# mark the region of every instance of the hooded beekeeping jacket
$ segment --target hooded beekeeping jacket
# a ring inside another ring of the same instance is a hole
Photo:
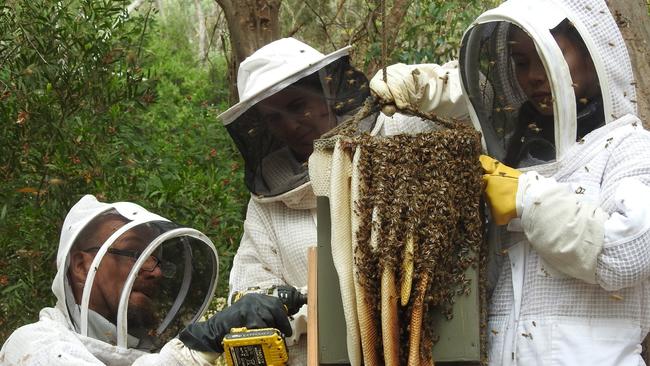
[[[86,195],[69,212],[63,224],[57,256],[57,273],[51,287],[57,299],[55,307],[41,309],[38,322],[23,326],[12,333],[0,350],[0,365],[11,365],[211,365],[209,361],[215,357],[189,350],[176,338],[172,338],[187,322],[198,319],[206,309],[216,284],[217,259],[214,247],[207,237],[193,229],[183,228],[132,203],[120,202],[111,204],[98,202],[93,196]],[[156,233],[157,237],[151,241],[135,263],[125,283],[116,326],[87,307],[94,277],[90,271],[85,284],[82,304],[76,304],[68,277],[69,253],[78,234],[95,217],[108,211],[117,213],[129,221],[103,243],[99,243],[92,267],[100,268],[102,258],[118,236],[141,227]],[[158,288],[159,293],[156,297],[164,309],[168,303],[167,313],[149,334],[139,338],[133,335],[136,327],[127,322],[129,292],[143,263],[154,251],[159,258],[166,260],[165,269],[172,267],[176,272],[171,274],[180,281],[170,280]],[[202,257],[191,264],[192,256]],[[173,293],[167,300],[162,294]],[[169,290],[181,288],[174,292]]]
[[[506,226],[490,228],[489,239],[497,254],[490,264],[500,266],[497,285],[492,294],[489,307],[489,364],[497,365],[642,365],[641,344],[650,327],[650,286],[650,135],[636,116],[634,83],[629,58],[621,35],[604,1],[596,0],[569,1],[559,0],[511,0],[477,18],[464,36],[459,60],[464,91],[474,125],[482,131],[487,150],[491,156],[504,161],[511,145],[527,138],[515,133],[526,112],[525,97],[514,76],[513,63],[510,58],[508,36],[510,27],[519,27],[532,39],[550,82],[553,107],[553,157],[542,158],[526,155],[517,165],[523,171],[517,193],[517,217]],[[596,114],[601,112],[600,123],[594,123],[591,131],[582,131],[575,124],[581,117],[568,66],[550,31],[567,19],[579,33],[594,63],[603,103],[593,108]]]
[[[331,121],[338,123],[345,115],[359,106],[368,93],[367,81],[364,75],[350,67],[348,54],[350,46],[326,55],[293,38],[284,38],[266,45],[242,62],[238,71],[239,102],[225,112],[220,117],[243,156],[245,163],[245,182],[251,193],[244,224],[244,233],[230,273],[230,292],[245,291],[252,287],[265,288],[286,284],[306,291],[307,279],[307,248],[316,245],[316,199],[309,180],[306,162],[299,160],[286,143],[272,133],[266,121],[259,115],[256,104],[284,89],[310,77],[329,108]],[[303,306],[292,318],[293,335],[285,340],[289,346],[290,365],[302,365],[306,363],[306,336],[307,307]],[[311,89],[305,88],[304,93],[314,93]],[[311,111],[299,110],[306,115]]]

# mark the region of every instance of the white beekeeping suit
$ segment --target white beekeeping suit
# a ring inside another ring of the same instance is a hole
[[[265,288],[285,284],[307,291],[307,247],[316,246],[316,199],[309,181],[306,157],[312,141],[325,131],[336,125],[344,116],[359,107],[369,92],[366,76],[351,67],[348,54],[350,46],[326,55],[293,38],[284,38],[266,45],[242,62],[238,71],[238,89],[240,102],[223,113],[220,117],[245,159],[245,182],[251,194],[244,224],[244,233],[234,261],[230,276],[230,292],[244,291],[251,287]],[[306,331],[307,307],[303,306],[292,318],[293,336],[288,339],[290,364],[301,365],[306,364]],[[287,91],[296,91],[295,100],[288,107],[278,105],[272,116],[261,113],[260,104]],[[302,96],[313,96],[326,106],[325,127],[320,129],[308,127],[322,115],[304,104]],[[280,121],[274,115],[296,119],[301,126],[296,127],[298,136],[288,138],[277,131]],[[302,147],[293,146],[297,139],[307,141]]]
[[[650,248],[650,135],[636,116],[635,95],[630,61],[621,35],[604,1],[597,0],[581,1],[557,0],[529,1],[511,0],[481,15],[466,32],[460,54],[460,66],[463,88],[475,126],[481,129],[490,155],[522,170],[516,194],[516,217],[506,226],[490,227],[490,244],[499,247],[501,270],[489,306],[489,364],[497,365],[642,365],[641,344],[650,327],[649,299]],[[516,30],[524,32],[533,42],[546,74],[552,96],[542,103],[552,104],[553,115],[549,118],[537,118],[515,76],[517,62],[510,54],[517,45],[508,37]],[[577,31],[591,57],[598,80],[599,96],[588,99],[575,94],[579,87],[552,31],[564,23]]]
[[[51,287],[57,299],[56,307],[42,309],[37,322],[21,327],[11,334],[0,351],[0,362],[4,365],[183,365],[209,365],[216,356],[190,350],[174,336],[188,323],[201,317],[214,293],[218,263],[216,251],[210,240],[198,231],[181,227],[132,203],[120,202],[111,204],[98,202],[93,196],[86,195],[72,208],[63,223],[57,257],[57,273]],[[128,252],[116,250],[114,243],[129,241],[133,243],[144,235],[151,239],[140,251],[139,259],[119,258],[135,262],[123,285],[116,320],[109,320],[94,310],[91,292],[99,291],[99,281],[94,274],[101,273],[107,257]],[[113,234],[103,243],[94,243],[92,247],[83,248],[82,252],[95,254],[92,266],[85,283],[71,281],[69,270],[72,254],[75,250],[75,239],[94,219],[109,214],[121,217],[121,225],[116,225]],[[154,291],[152,287],[144,288],[136,278],[141,270],[145,272],[152,255],[158,260],[152,271],[160,271],[164,277]],[[143,313],[128,301],[132,295],[141,299],[145,296],[155,300],[155,314],[145,322]],[[80,304],[76,303],[73,290],[77,286],[81,286],[83,293]]]
[[[290,88],[313,94],[314,80],[319,86],[319,92],[329,107],[331,122],[328,129],[335,126],[346,117],[354,113],[369,94],[368,81],[362,74],[351,67],[348,54],[349,47],[324,55],[302,42],[288,38],[269,43],[241,63],[238,73],[238,87],[240,102],[220,116],[244,158],[246,184],[251,193],[244,225],[244,233],[230,274],[230,292],[243,291],[250,287],[264,288],[284,284],[305,289],[307,284],[307,248],[316,245],[316,198],[310,182],[306,156],[301,156],[274,131],[275,119],[261,114],[259,105]],[[288,339],[290,358],[290,364],[303,365],[306,361],[306,305],[293,318],[294,335]],[[388,122],[377,124],[377,130],[397,131],[409,128]],[[288,111],[302,114],[308,120],[315,115],[310,110]],[[357,340],[352,336],[349,340],[349,349],[358,349]],[[350,362],[357,364],[358,357],[353,355]],[[277,113],[284,114],[287,110],[279,108]],[[362,125],[362,129],[370,129],[370,125]],[[445,88],[436,92],[431,95],[439,95]],[[319,134],[311,137],[312,142]],[[372,117],[368,123],[375,122]]]

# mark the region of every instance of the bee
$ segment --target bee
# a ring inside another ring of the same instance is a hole
[[[609,297],[614,300],[619,301],[625,300],[624,299],[624,297],[619,294],[610,294]]]
[[[542,131],[542,129],[537,126],[536,123],[532,122],[526,127],[532,131],[536,133],[538,133]]]

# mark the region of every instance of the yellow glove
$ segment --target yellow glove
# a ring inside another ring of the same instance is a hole
[[[485,155],[480,155],[480,162],[485,172],[483,179],[486,185],[485,192],[492,214],[494,221],[497,225],[505,225],[513,218],[517,217],[516,208],[516,196],[518,188],[518,178],[522,173],[514,168],[509,167],[490,157]]]

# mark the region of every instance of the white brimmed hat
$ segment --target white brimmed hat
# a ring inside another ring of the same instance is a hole
[[[239,102],[218,116],[226,126],[258,102],[272,95],[340,58],[349,55],[350,45],[329,54],[325,55],[306,44],[293,38],[285,38],[270,43],[261,48],[243,61],[239,67],[237,79]]]

